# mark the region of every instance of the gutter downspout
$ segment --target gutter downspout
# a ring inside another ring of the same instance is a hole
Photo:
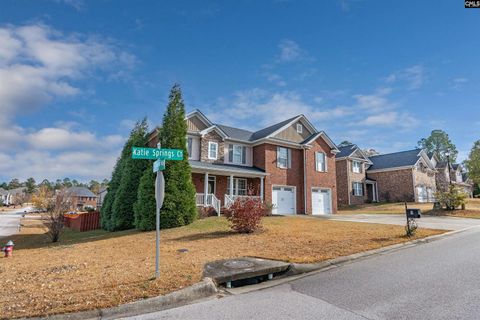
[[[304,193],[304,214],[307,214],[307,190],[306,185],[307,187],[306,178],[306,149],[304,146],[303,151],[303,171]]]

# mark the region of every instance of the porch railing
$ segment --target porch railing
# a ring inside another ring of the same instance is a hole
[[[207,194],[206,198],[204,193],[197,193],[196,196],[196,205],[199,206],[209,207],[213,207],[217,213],[217,215],[220,215],[221,202],[220,201],[214,194]]]
[[[228,208],[234,203],[236,199],[246,199],[251,198],[261,200],[261,197],[259,196],[255,196],[237,195],[225,195],[224,204],[225,207]]]

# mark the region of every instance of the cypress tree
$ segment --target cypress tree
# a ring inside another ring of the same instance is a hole
[[[111,211],[111,219],[110,230],[123,230],[133,228],[134,224],[134,213],[133,206],[136,200],[137,196],[140,179],[148,164],[148,160],[131,159],[131,147],[134,146],[144,147],[147,143],[148,128],[146,118],[141,122],[136,124],[135,128],[133,129],[129,139],[130,147],[127,151],[127,155],[123,160],[121,177],[117,192],[116,192]]]
[[[137,200],[134,205],[134,219],[135,228],[144,231],[154,230],[156,226],[156,211],[155,188],[155,181],[156,175],[152,169],[152,165],[149,165],[145,170],[141,179],[140,180],[140,184],[138,189]]]
[[[195,188],[192,181],[191,174],[191,170],[187,156],[186,143],[187,125],[185,119],[185,109],[180,87],[176,83],[171,90],[169,97],[169,103],[163,118],[162,126],[160,130],[159,137],[162,148],[182,149],[185,155],[183,160],[179,161],[166,161],[166,169],[164,170],[165,184],[165,196],[163,205],[161,211],[161,228],[168,228],[180,226],[188,224],[194,221],[197,215],[195,200]]]
[[[113,171],[111,179],[108,185],[108,190],[102,205],[100,213],[101,215],[101,225],[104,230],[113,231],[112,215],[112,211],[113,203],[116,197],[116,194],[118,190],[123,172],[123,166],[126,158],[128,158],[131,153],[132,141],[129,137],[122,150],[120,157],[118,158]],[[130,135],[131,138],[133,132],[133,129]]]

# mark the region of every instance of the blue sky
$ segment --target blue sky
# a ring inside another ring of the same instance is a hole
[[[0,181],[33,176],[38,180],[68,177],[84,180],[109,178],[113,164],[134,121],[146,116],[155,125],[159,123],[167,102],[169,88],[176,82],[181,83],[188,111],[198,107],[215,122],[255,129],[303,112],[320,130],[324,130],[337,142],[347,139],[365,148],[373,148],[383,153],[413,148],[418,140],[438,128],[446,130],[464,158],[475,140],[480,138],[480,65],[475,61],[480,53],[480,44],[474,33],[480,27],[480,10],[464,9],[462,1],[378,1],[356,0],[306,1],[273,0],[257,1],[161,1],[3,0],[0,12]]]

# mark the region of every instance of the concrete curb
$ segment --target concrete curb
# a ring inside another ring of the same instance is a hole
[[[62,319],[75,320],[110,319],[115,319],[149,313],[177,307],[191,303],[194,301],[210,297],[218,292],[217,288],[211,278],[204,278],[202,281],[186,288],[161,296],[149,298],[125,304],[110,308],[92,310],[67,314],[61,314],[44,317],[26,318],[22,319],[37,320],[45,319],[52,320],[58,320]]]
[[[460,233],[475,227],[474,227],[452,231],[419,239],[409,241],[380,248],[358,253],[329,260],[317,263],[305,264],[292,263],[290,268],[285,275],[289,276],[298,275],[342,265],[346,263],[350,262],[378,254],[384,254],[405,248],[435,241],[448,237],[455,234]]]

